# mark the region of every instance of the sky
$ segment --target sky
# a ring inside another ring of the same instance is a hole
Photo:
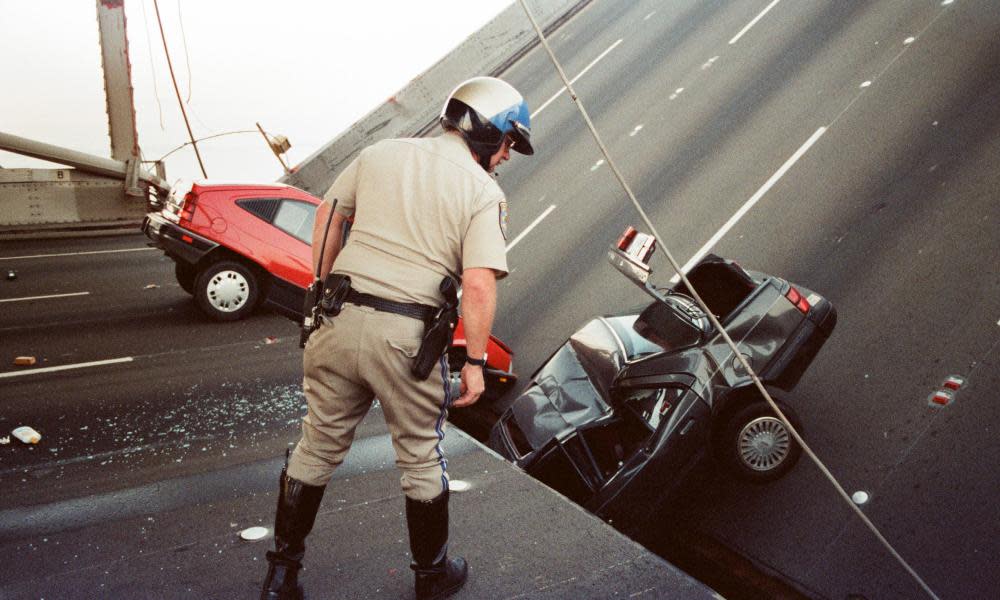
[[[196,138],[234,131],[247,131],[198,143],[210,179],[273,181],[284,171],[255,127],[258,121],[268,133],[286,135],[292,146],[285,159],[292,165],[299,163],[395,93],[511,4],[511,0],[398,0],[330,1],[284,0],[159,0],[159,8],[178,85]],[[110,151],[95,0],[0,0],[0,131],[108,158]],[[125,0],[127,28],[139,143],[145,160],[159,159],[188,140],[165,57],[152,0]],[[202,178],[193,152],[189,145],[166,158],[167,180]],[[0,151],[0,166],[54,168],[54,164]]]

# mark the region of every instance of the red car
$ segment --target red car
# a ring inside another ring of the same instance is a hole
[[[147,214],[142,226],[143,232],[175,262],[175,273],[180,286],[193,296],[203,312],[214,320],[229,321],[245,318],[258,306],[265,305],[300,323],[305,292],[312,279],[311,238],[316,209],[321,200],[295,187],[279,184],[263,184],[196,182],[185,186],[175,186],[162,211]],[[503,393],[515,383],[516,377],[512,372],[512,351],[492,335],[488,344],[487,389],[491,395]],[[448,354],[453,373],[464,363],[466,342],[460,319]]]

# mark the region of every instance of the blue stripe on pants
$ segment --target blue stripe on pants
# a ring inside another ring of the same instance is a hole
[[[442,493],[448,490],[448,480],[446,476],[447,466],[447,461],[444,456],[440,443],[444,438],[443,426],[448,414],[448,408],[452,402],[447,353],[439,360],[443,380],[444,394],[444,398],[439,416],[435,426],[435,430],[438,436],[439,441],[435,448],[438,455],[442,471]]]

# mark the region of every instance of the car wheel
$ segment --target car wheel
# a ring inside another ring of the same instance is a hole
[[[259,284],[253,272],[243,264],[230,261],[222,261],[210,265],[197,277],[195,296],[198,305],[209,317],[221,321],[233,321],[241,319],[250,314],[255,307],[259,294]]]
[[[175,276],[181,288],[186,292],[190,294],[194,294],[195,285],[198,273],[195,267],[186,263],[177,262],[175,265]]]
[[[786,474],[795,464],[801,456],[801,447],[794,439],[788,429],[766,402],[755,402],[737,411],[724,425],[719,442],[720,457],[727,468],[736,476],[750,482],[765,483],[777,480]],[[789,407],[779,404],[781,410],[797,430],[801,432],[801,425],[796,415]]]

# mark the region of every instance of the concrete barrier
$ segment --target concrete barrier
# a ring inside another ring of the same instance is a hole
[[[320,196],[328,189],[337,175],[361,149],[381,139],[424,135],[434,130],[442,103],[457,83],[477,75],[499,75],[538,43],[538,38],[521,6],[515,2],[461,44],[444,58],[412,81],[395,95],[296,166],[294,172],[278,180]],[[534,0],[529,6],[546,34],[558,27],[588,4],[592,0]]]

